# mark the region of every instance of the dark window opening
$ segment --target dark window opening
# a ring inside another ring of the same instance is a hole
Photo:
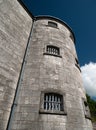
[[[70,33],[70,37],[73,42],[74,42],[74,38],[72,33]]]
[[[57,23],[51,22],[53,21],[48,21],[48,26],[52,27],[57,28]]]
[[[88,105],[88,104],[85,100],[84,103],[85,107],[89,106]]]
[[[47,53],[58,55],[60,55],[60,51],[58,47],[48,45],[46,49]]]
[[[63,95],[57,93],[51,92],[41,92],[40,107],[39,113],[42,114],[50,114],[63,115],[67,115],[66,108],[65,98],[65,94]]]
[[[84,106],[84,110],[85,116],[86,118],[91,119],[91,117],[89,107],[87,101],[83,101]]]
[[[76,57],[75,59],[75,66],[79,69],[80,73],[81,71],[78,60],[77,59]]]
[[[77,58],[75,58],[76,64],[79,64],[79,60],[78,62]]]
[[[46,93],[44,96],[44,110],[52,110],[63,111],[63,96],[58,94],[52,93]]]
[[[75,64],[75,65],[79,70],[81,73],[81,70],[78,64]]]

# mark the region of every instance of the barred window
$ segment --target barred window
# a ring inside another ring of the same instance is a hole
[[[52,110],[63,111],[63,96],[58,94],[52,93],[45,93],[44,98],[44,109],[47,110]]]
[[[52,27],[57,28],[57,23],[50,21],[48,21],[48,26]]]
[[[84,113],[86,118],[91,119],[91,117],[89,107],[87,102],[84,98],[83,101]]]
[[[58,47],[50,45],[48,45],[46,49],[47,53],[51,54],[60,55],[60,51]]]

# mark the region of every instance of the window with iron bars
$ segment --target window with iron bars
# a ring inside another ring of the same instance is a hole
[[[60,52],[59,48],[51,45],[48,45],[46,49],[47,53],[55,55],[60,55]]]
[[[45,93],[44,98],[44,110],[50,110],[53,111],[51,110],[59,111],[63,111],[63,96],[58,94],[52,93]]]

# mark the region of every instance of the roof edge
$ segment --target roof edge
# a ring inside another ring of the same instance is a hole
[[[68,29],[71,33],[73,37],[74,41],[75,44],[76,42],[75,36],[71,28],[67,23],[56,17],[55,17],[48,15],[39,15],[41,16],[37,15],[39,16],[34,16],[31,12],[30,10],[29,12],[29,10],[25,4],[24,4],[22,0],[17,0],[26,11],[33,20],[34,22],[34,20],[37,21],[35,20],[46,19],[55,20],[56,21],[67,27]]]
[[[58,18],[52,16],[46,15],[41,15],[39,16],[35,16],[34,19],[36,21],[42,19],[47,19],[54,20],[60,23],[68,28],[68,30],[72,33],[74,40],[74,44],[76,40],[75,41],[75,36],[71,28],[68,24],[65,24],[67,23]]]
[[[22,0],[17,0],[20,4],[22,6],[32,19],[34,19],[34,16],[33,15],[29,10],[25,4],[24,4]]]

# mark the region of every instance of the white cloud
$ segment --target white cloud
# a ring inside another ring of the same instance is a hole
[[[83,80],[85,89],[86,89],[86,91],[89,95],[93,97],[93,96],[96,97],[96,63],[90,62],[89,64],[85,64],[85,65],[81,67]]]

